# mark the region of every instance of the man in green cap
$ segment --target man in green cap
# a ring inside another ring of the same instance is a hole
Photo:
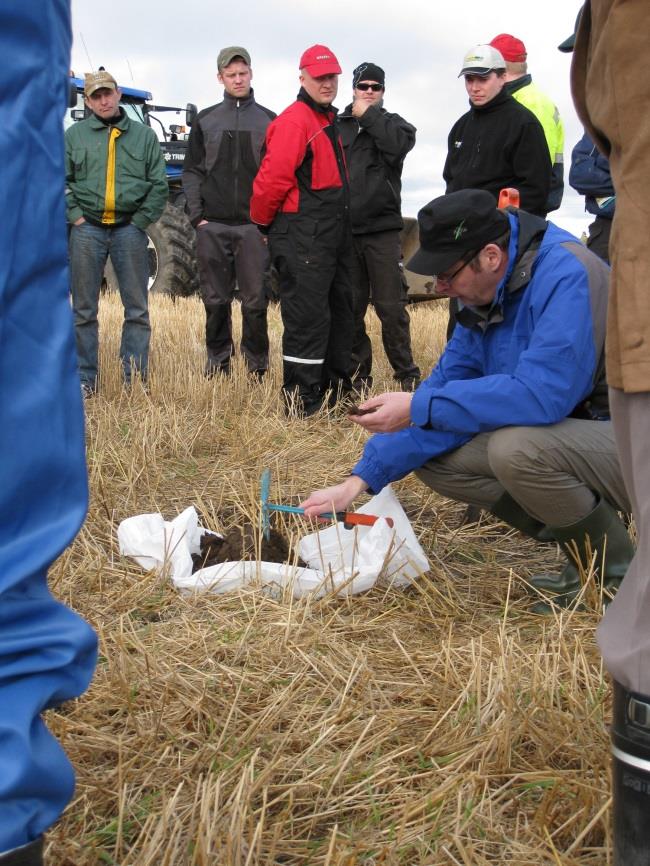
[[[221,50],[217,58],[218,79],[224,90],[222,101],[200,112],[192,127],[183,172],[183,185],[187,200],[188,215],[196,232],[201,291],[206,313],[206,374],[229,373],[234,349],[232,334],[231,309],[236,287],[242,310],[241,350],[248,372],[260,379],[268,368],[267,298],[265,288],[265,276],[269,263],[268,249],[250,219],[249,206],[253,181],[258,168],[266,129],[276,114],[256,102],[251,84],[253,73],[249,52],[243,46],[229,46]]]

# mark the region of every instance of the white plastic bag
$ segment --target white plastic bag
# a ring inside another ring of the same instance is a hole
[[[133,557],[143,568],[161,570],[167,565],[173,584],[182,592],[204,591],[223,593],[238,589],[253,581],[259,581],[263,586],[281,589],[290,585],[295,598],[311,593],[321,596],[329,592],[355,594],[370,589],[381,577],[396,586],[408,584],[430,568],[427,559],[399,502],[389,486],[357,510],[392,519],[395,525],[391,528],[385,520],[378,520],[372,527],[358,526],[348,530],[338,523],[303,537],[299,543],[299,554],[309,567],[303,568],[284,563],[237,561],[210,566],[193,573],[192,554],[200,553],[200,539],[205,530],[198,523],[198,515],[191,505],[169,523],[159,514],[144,514],[125,519],[118,527],[118,541],[121,554]]]

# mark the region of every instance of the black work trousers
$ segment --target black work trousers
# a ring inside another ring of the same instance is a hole
[[[281,314],[283,322],[283,395],[287,406],[307,415],[316,411],[322,403],[327,389],[331,387],[334,400],[351,390],[351,352],[353,329],[353,300],[352,277],[353,257],[352,238],[348,220],[342,215],[313,218],[297,214],[279,214],[274,221],[269,234],[271,259],[278,275]]]
[[[207,374],[219,371],[229,372],[231,358],[235,351],[232,337],[231,304],[236,295],[241,302],[242,318],[241,351],[249,372],[264,372],[268,366],[269,344],[267,326],[267,300],[264,282],[268,264],[268,250],[256,225],[229,225],[217,222],[209,222],[197,228],[197,253],[202,297],[206,312]]]
[[[394,371],[394,378],[399,381],[419,379],[420,371],[414,362],[412,354],[408,313],[406,309],[406,291],[399,265],[401,253],[398,230],[354,235],[355,267],[353,276],[355,327],[352,354],[353,365],[356,369],[355,379],[370,380],[372,368],[372,345],[365,326],[365,316],[371,298],[382,327],[382,340],[385,353]]]
[[[587,247],[602,259],[609,264],[609,243],[612,225],[612,220],[601,216],[596,216],[595,220],[588,226],[588,232]]]

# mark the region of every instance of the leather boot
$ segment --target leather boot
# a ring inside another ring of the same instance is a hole
[[[581,586],[579,566],[587,570],[593,554],[600,574],[599,581],[611,595],[617,590],[634,555],[634,549],[626,528],[613,508],[602,498],[590,514],[581,520],[568,526],[551,528],[553,535],[565,554],[568,562],[559,574],[541,574],[530,577],[529,582],[535,589],[553,593],[553,602],[562,607],[568,607],[579,593]],[[531,610],[536,613],[551,613],[551,606],[544,602],[538,602]]]
[[[614,680],[613,722],[611,732],[612,750],[613,837],[614,841],[613,866],[646,866],[650,861],[650,823],[647,818],[650,813],[650,697],[630,692]]]
[[[512,498],[508,492],[504,492],[491,509],[491,513],[507,524],[534,539],[541,542],[554,541],[554,536],[546,525],[531,516]]]
[[[7,853],[0,855],[0,866],[43,866],[43,838],[40,837],[31,843]]]

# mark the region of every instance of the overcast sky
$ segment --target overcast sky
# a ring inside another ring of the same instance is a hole
[[[373,61],[386,71],[386,109],[398,112],[417,127],[417,143],[404,164],[403,213],[414,217],[421,206],[444,191],[441,176],[445,158],[447,135],[454,121],[469,108],[463,80],[457,77],[466,50],[503,32],[514,34],[526,43],[530,71],[535,82],[549,94],[559,108],[565,127],[565,194],[562,208],[550,216],[555,222],[579,235],[590,220],[584,213],[583,201],[566,183],[571,149],[582,133],[570,96],[569,81],[570,55],[560,53],[556,46],[571,33],[581,0],[547,0],[543,3],[510,0],[493,3],[479,0],[327,0],[322,4],[307,0],[250,0],[246,2],[212,2],[193,0],[112,0],[108,12],[85,0],[72,0],[73,49],[71,66],[77,75],[103,64],[121,84],[150,90],[156,103],[184,106],[190,100],[201,109],[222,99],[222,90],[216,78],[216,57],[221,47],[241,44],[251,53],[256,101],[278,112],[292,102],[298,90],[298,59],[305,48],[315,43],[326,44],[337,56],[342,67],[336,104],[341,110],[351,99],[351,70],[362,61]],[[179,122],[168,114],[167,122]]]

